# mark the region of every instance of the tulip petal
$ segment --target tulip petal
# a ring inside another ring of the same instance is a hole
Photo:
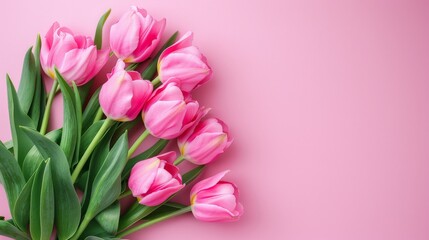
[[[233,212],[230,211],[224,208],[220,207],[216,205],[206,204],[196,204],[192,206],[192,211],[196,219],[203,221],[210,222],[227,222],[234,221],[238,220],[238,219],[241,214],[239,211]]]
[[[140,201],[140,203],[148,206],[155,206],[159,205],[165,201],[172,195],[180,190],[185,186],[183,185],[179,185],[175,186],[163,189],[150,193],[147,195],[142,197]]]
[[[191,194],[190,192],[191,197],[201,191],[212,187],[218,183],[230,170],[225,170],[213,176],[203,180],[194,185],[194,186],[191,190]]]
[[[143,194],[146,194],[150,188],[156,176],[158,168],[161,162],[158,158],[154,157],[154,158],[139,162],[132,168],[129,180],[128,185],[133,194],[134,197],[137,197]]]

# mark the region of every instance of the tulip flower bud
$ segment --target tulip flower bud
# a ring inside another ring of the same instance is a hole
[[[175,139],[197,122],[205,115],[206,111],[200,108],[198,102],[191,99],[191,98],[188,94],[184,94],[174,81],[164,84],[154,92],[144,107],[142,115],[146,129],[154,136],[158,138],[169,139]]]
[[[92,38],[80,35],[76,35],[69,29],[64,27],[60,27],[56,21],[47,33],[42,42],[40,57],[41,65],[45,73],[52,79],[56,79],[56,75],[54,70],[56,67],[66,81],[71,85],[71,82],[75,82],[77,86],[83,85],[93,78],[101,69],[104,66],[108,59],[109,49],[97,50]]]
[[[221,180],[228,171],[224,171],[204,180],[201,181],[193,187],[190,194],[191,198],[191,204],[192,212],[196,219],[209,222],[229,222],[238,220],[243,213],[243,205],[238,201],[239,195],[238,188],[232,183]]]
[[[133,196],[138,198],[139,203],[148,206],[156,206],[162,203],[175,193],[182,189],[186,185],[182,184],[182,179],[178,168],[172,164],[172,163],[176,157],[176,152],[170,152],[139,162],[132,168],[128,184]]]
[[[116,24],[112,25],[110,33],[110,46],[115,55],[127,63],[134,63],[141,62],[149,58],[159,43],[166,24],[166,20],[156,21],[152,16],[148,15],[144,9],[137,8],[136,6],[132,6],[130,10],[124,14]]]
[[[195,127],[190,129],[178,138],[178,146],[183,157],[187,160],[198,165],[204,165],[209,163],[214,160],[217,156],[225,151],[225,149],[229,147],[233,140],[230,138],[228,128],[226,124],[220,120],[215,118],[210,118],[198,123]]]
[[[127,72],[125,69],[125,64],[122,60],[118,60],[116,65],[110,74],[108,74],[108,81],[102,86],[99,97],[99,101],[102,109],[106,116],[117,121],[130,121],[135,119],[141,111],[145,103],[152,93],[153,87],[149,80],[143,80],[138,72],[132,71]]]
[[[208,64],[205,56],[194,46],[192,46],[192,40],[193,36],[192,32],[188,32],[177,42],[165,50],[161,55],[158,62],[158,69],[160,80],[164,83],[173,78],[177,81],[180,88],[185,92],[189,92],[201,85],[210,80],[212,76],[212,70]]]

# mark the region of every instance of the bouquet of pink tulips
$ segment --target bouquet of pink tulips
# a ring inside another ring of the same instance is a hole
[[[0,144],[0,179],[6,193],[12,219],[0,218],[0,234],[16,239],[119,239],[136,231],[172,217],[190,212],[200,221],[235,221],[243,214],[243,208],[238,199],[238,190],[233,183],[222,180],[227,170],[197,183],[190,189],[189,205],[183,205],[172,201],[173,197],[187,185],[197,178],[206,165],[227,149],[232,141],[227,125],[218,119],[205,117],[208,111],[192,98],[192,91],[211,79],[212,71],[204,55],[192,43],[193,33],[186,33],[176,41],[177,33],[173,34],[164,44],[160,42],[166,23],[165,19],[158,21],[141,9],[133,6],[110,29],[110,47],[102,47],[103,26],[111,10],[102,16],[97,27],[95,38],[79,35],[55,22],[43,38],[39,37],[34,47],[29,49],[25,57],[20,84],[18,92],[7,75],[7,87],[12,141]],[[57,93],[63,97],[63,128],[48,131],[52,102]],[[118,61],[102,86],[94,91],[89,91],[92,81],[110,58],[116,56]],[[139,137],[129,145],[128,133],[139,123],[144,124],[145,129]],[[153,146],[142,152],[137,152],[141,143],[150,135],[158,139]],[[175,151],[163,152],[167,143],[177,141],[179,155]],[[190,162],[196,167],[187,172],[180,171],[180,164],[185,160]],[[120,201],[126,198],[133,198],[135,203],[128,207]],[[53,83],[48,95],[45,89],[46,81]]]

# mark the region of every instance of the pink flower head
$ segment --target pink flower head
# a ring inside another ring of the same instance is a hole
[[[192,100],[189,94],[184,94],[178,86],[176,82],[169,82],[156,89],[144,107],[142,116],[147,130],[154,136],[158,138],[169,139],[173,139],[179,136],[202,118],[207,111],[204,109],[199,107],[199,102]]]
[[[185,158],[187,160],[195,164],[202,165],[207,164],[214,160],[217,156],[225,151],[225,149],[229,147],[232,142],[227,125],[219,119],[214,118],[210,118],[198,123],[195,127],[190,129],[178,138],[178,145],[181,153]]]
[[[200,52],[198,48],[192,45],[193,33],[188,31],[180,40],[165,50],[161,55],[158,62],[158,69],[160,80],[164,83],[174,78],[178,83],[179,87],[185,92],[189,92],[211,79],[212,75],[212,70],[208,64],[205,56]]]
[[[127,63],[134,63],[141,62],[148,59],[159,43],[166,24],[166,20],[157,21],[144,10],[132,5],[130,10],[124,14],[116,24],[112,25],[110,33],[110,46],[115,55]]]
[[[116,65],[110,74],[108,74],[108,81],[102,86],[99,97],[100,104],[103,111],[108,117],[117,121],[130,121],[135,119],[141,111],[145,103],[152,93],[153,87],[150,81],[144,80],[140,77],[140,73],[133,71],[126,72],[125,68],[125,64],[122,60],[118,60]]]
[[[176,157],[176,152],[170,152],[139,162],[132,168],[128,184],[133,196],[138,198],[139,203],[148,206],[156,206],[162,203],[175,193],[182,189],[186,185],[182,184],[182,179],[178,168],[172,164],[172,163]]]
[[[224,171],[204,180],[201,181],[193,187],[190,194],[192,211],[195,218],[202,221],[215,222],[226,222],[238,220],[243,213],[243,207],[239,200],[239,195],[238,188],[232,183],[221,180],[228,171]]]
[[[108,59],[109,49],[97,50],[92,38],[81,35],[76,35],[69,29],[65,27],[60,27],[58,23],[55,22],[45,36],[42,41],[40,56],[41,65],[45,73],[52,79],[56,79],[56,77],[54,69],[57,68],[66,81],[70,84],[74,82],[79,86],[83,85],[93,78],[100,70],[104,66]]]

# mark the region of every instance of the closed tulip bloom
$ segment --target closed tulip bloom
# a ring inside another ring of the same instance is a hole
[[[206,112],[204,109],[200,109],[199,102],[192,100],[189,94],[184,94],[178,86],[176,82],[168,82],[156,90],[155,91],[144,107],[142,115],[146,129],[155,137],[165,139],[172,139],[176,138],[202,118]]]
[[[212,75],[212,70],[208,64],[205,56],[200,52],[198,48],[192,45],[193,36],[192,32],[188,32],[177,42],[165,50],[160,56],[158,64],[158,69],[160,80],[164,83],[173,77],[178,83],[183,92],[189,92],[211,79]]]
[[[207,164],[214,160],[217,156],[225,151],[225,149],[229,147],[232,142],[227,125],[219,119],[214,118],[210,118],[198,123],[195,127],[190,129],[178,138],[178,146],[183,157],[194,164],[201,165]]]
[[[130,121],[135,119],[140,113],[145,103],[152,93],[153,87],[150,81],[144,80],[140,77],[140,73],[133,71],[125,71],[125,64],[122,60],[118,60],[116,65],[110,74],[108,74],[108,81],[102,86],[99,97],[99,101],[102,109],[106,116],[117,121]]]
[[[130,10],[124,14],[116,24],[112,25],[110,33],[110,46],[115,55],[127,63],[134,63],[141,62],[149,58],[159,43],[166,24],[165,18],[160,21],[155,20],[152,16],[148,15],[144,9],[137,8],[136,6],[132,6]]]
[[[104,66],[108,59],[109,49],[97,50],[92,38],[81,35],[76,35],[69,29],[65,27],[61,27],[56,21],[47,33],[42,42],[40,57],[41,65],[45,73],[52,79],[56,79],[54,68],[55,70],[56,67],[61,74],[68,83],[75,82],[77,86],[83,85],[93,78],[100,70]]]
[[[228,171],[224,171],[209,178],[201,181],[193,187],[190,194],[191,198],[191,204],[192,212],[196,219],[209,222],[229,222],[238,220],[243,213],[243,207],[239,200],[239,195],[238,188],[232,183],[221,180]]]
[[[139,203],[148,206],[156,206],[162,203],[175,193],[182,189],[186,185],[182,184],[182,179],[178,168],[172,164],[176,156],[176,152],[169,152],[164,154],[139,162],[132,168],[128,184],[133,196],[138,198]]]

